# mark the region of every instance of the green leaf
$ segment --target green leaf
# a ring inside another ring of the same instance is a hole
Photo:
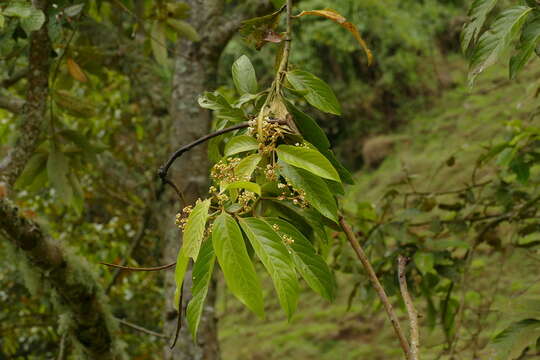
[[[157,20],[153,22],[150,36],[151,46],[154,57],[159,64],[163,66],[168,66],[168,62],[167,45],[165,33],[165,28],[163,23]]]
[[[193,258],[194,261],[196,261],[204,236],[204,235],[211,199],[208,199],[203,201],[198,201],[189,216],[183,234],[183,247],[184,247],[186,256]]]
[[[233,137],[225,146],[224,153],[226,157],[240,153],[244,152],[249,151],[257,150],[259,145],[257,141],[254,137],[246,135],[241,135]]]
[[[518,358],[522,353],[525,348],[534,344],[540,336],[540,321],[536,319],[526,319],[512,324],[496,336],[493,340],[493,346],[495,350],[497,360],[510,360]]]
[[[218,216],[213,225],[212,232],[212,241],[217,258],[224,275],[225,280],[230,291],[244,304],[252,311],[261,317],[264,317],[264,312],[263,295],[260,281],[256,273],[247,251],[241,231],[235,219],[225,212]]]
[[[262,157],[258,154],[253,154],[246,157],[240,161],[234,170],[235,175],[244,180],[249,181],[253,173],[262,159]]]
[[[347,184],[354,184],[354,180],[352,175],[348,170],[336,157],[333,151],[329,149],[325,149],[327,150],[320,150],[323,155],[329,160],[337,171],[342,181]]]
[[[247,93],[252,94],[256,94],[258,90],[257,80],[255,70],[252,64],[249,59],[246,55],[243,55],[235,61],[232,66],[232,73],[234,84],[240,95],[243,95]]]
[[[469,10],[468,15],[470,19],[471,19],[469,23],[465,24],[462,31],[460,35],[460,40],[463,53],[468,49],[470,44],[476,42],[476,41],[480,35],[480,32],[485,22],[487,16],[495,6],[499,0],[474,0]]]
[[[288,109],[303,138],[316,147],[320,150],[329,149],[331,145],[326,135],[316,122],[316,121],[306,114],[301,111],[297,108],[290,102],[286,102],[287,109]]]
[[[299,70],[294,70],[287,73],[287,79],[294,88],[299,91],[308,91],[304,97],[308,103],[322,111],[337,115],[341,115],[341,107],[335,95],[329,86],[323,81],[314,75],[308,72]]]
[[[184,21],[171,18],[168,18],[166,21],[168,25],[172,28],[181,36],[191,41],[196,42],[200,41],[200,36],[192,25]]]
[[[470,63],[469,76],[469,83],[472,86],[476,77],[488,67],[494,64],[504,52],[508,50],[512,42],[517,36],[527,17],[533,9],[525,6],[514,6],[502,12],[500,16],[495,21],[489,30],[482,34],[472,55]]]
[[[71,205],[76,211],[78,215],[81,215],[84,207],[84,192],[82,188],[78,178],[77,177],[74,173],[70,173],[69,178],[70,186],[72,187],[73,191],[73,196]]]
[[[434,273],[435,258],[433,253],[421,252],[416,252],[414,255],[414,261],[417,268],[422,274],[422,275],[426,275],[428,273]]]
[[[277,147],[277,154],[279,158],[290,165],[304,169],[320,177],[338,182],[341,182],[339,175],[328,159],[325,158],[321,153],[316,150],[305,147],[286,145],[281,145]]]
[[[185,253],[184,247],[182,247],[179,252],[177,256],[176,266],[175,271],[175,278],[176,288],[175,292],[174,305],[177,311],[179,308],[179,302],[185,275],[188,265],[190,259]]]
[[[63,10],[64,14],[69,17],[73,17],[79,15],[82,11],[84,7],[84,3],[80,3],[82,4],[77,4],[67,7]]]
[[[30,2],[22,1],[10,1],[9,4],[2,12],[3,16],[24,18],[31,15],[33,9]]]
[[[255,193],[259,195],[261,195],[261,190],[260,186],[256,183],[245,181],[235,181],[237,182],[233,182],[226,185],[223,191],[227,190],[240,189],[244,189]]]
[[[305,170],[292,166],[280,161],[279,164],[281,171],[281,173],[292,186],[296,189],[301,190],[305,193],[305,198],[309,204],[323,215],[337,223],[338,218],[336,201],[323,179],[316,176]]]
[[[215,111],[218,118],[226,119],[232,122],[237,122],[244,121],[246,118],[243,111],[241,109],[235,108],[230,104],[225,97],[217,92],[206,92],[198,98],[198,102],[201,107],[209,109]]]
[[[529,62],[533,55],[536,48],[540,41],[540,12],[535,11],[529,19],[524,25],[523,30],[517,52],[511,59],[509,68],[510,72],[510,78],[514,79],[519,71]]]
[[[19,177],[16,182],[16,189],[23,189],[31,185],[40,173],[42,173],[46,168],[48,155],[44,153],[37,153],[33,155],[27,163],[22,173]]]
[[[198,328],[203,310],[203,306],[207,295],[209,286],[211,282],[215,261],[215,255],[211,241],[205,241],[201,248],[199,256],[193,267],[192,274],[192,279],[193,283],[191,291],[192,293],[192,297],[186,309],[186,315],[188,326],[192,335],[193,340],[196,341]]]
[[[68,158],[61,152],[55,149],[53,149],[49,154],[47,165],[47,170],[49,181],[56,191],[59,197],[68,207],[72,201],[73,191],[68,179],[69,169]]]
[[[22,18],[20,22],[21,26],[28,36],[32,32],[40,29],[43,25],[45,21],[45,17],[44,13],[40,10],[32,8],[30,15]]]
[[[277,231],[282,237],[286,235],[295,241],[288,245],[288,248],[292,250],[292,255],[296,268],[307,283],[313,290],[328,300],[333,301],[335,297],[336,283],[332,272],[324,260],[316,252],[314,247],[306,237],[291,224],[283,220],[276,218],[266,218],[265,221],[270,224],[279,226]]]
[[[256,254],[265,267],[273,281],[281,305],[290,320],[296,309],[298,300],[299,287],[291,255],[289,253],[281,238],[268,223],[260,219],[254,218],[242,218],[238,220],[244,232],[247,236]]]

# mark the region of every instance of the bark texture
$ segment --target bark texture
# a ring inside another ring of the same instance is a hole
[[[28,85],[26,97],[26,102],[22,108],[22,112],[20,119],[18,136],[13,147],[9,150],[7,155],[0,164],[0,184],[4,183],[8,188],[12,186],[15,181],[22,172],[28,160],[32,155],[39,144],[40,138],[40,134],[47,108],[47,100],[49,91],[48,82],[49,67],[50,65],[49,58],[51,47],[47,31],[47,24],[45,23],[40,30],[33,32],[30,37],[29,62],[28,74],[27,75]],[[46,13],[49,3],[47,0],[32,0],[34,8],[40,9]]]
[[[45,235],[39,225],[21,216],[17,207],[5,199],[0,199],[0,233],[26,256],[31,266],[41,273],[43,278],[56,292],[59,296],[60,305],[68,309],[73,320],[70,330],[71,335],[82,345],[83,349],[91,359],[116,359],[121,355],[115,355],[113,341],[115,335],[111,325],[112,317],[104,302],[100,286],[94,278],[90,270],[83,265],[84,261],[76,256],[70,255],[57,243]]]
[[[177,47],[175,57],[175,68],[170,109],[171,122],[170,135],[170,150],[172,151],[207,134],[210,128],[211,116],[210,112],[198,106],[197,97],[206,90],[215,89],[219,58],[223,50],[246,16],[256,16],[256,13],[270,9],[268,1],[248,1],[234,8],[231,12],[235,19],[228,19],[225,13],[225,0],[188,0],[191,10],[191,22],[199,33],[202,41],[195,43],[181,40]],[[219,345],[217,335],[217,321],[215,311],[216,288],[214,280],[209,290],[205,308],[203,312],[196,345],[188,333],[185,322],[174,350],[164,349],[164,359],[177,360],[219,359]],[[209,165],[206,145],[201,145],[186,153],[172,168],[171,179],[179,186],[188,203],[193,203],[197,198],[206,196],[209,178]],[[163,263],[175,261],[181,242],[181,234],[174,224],[174,216],[181,208],[176,195],[170,190],[164,202],[161,215],[167,219],[161,219],[163,239]],[[165,318],[165,331],[169,334],[173,334],[176,324],[176,313],[173,302],[175,286],[174,272],[165,274],[166,303]],[[191,273],[187,272],[184,289],[189,290],[191,283]],[[191,294],[185,290],[184,311]]]

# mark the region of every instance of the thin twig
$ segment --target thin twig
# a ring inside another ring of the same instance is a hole
[[[340,217],[339,222],[348,240],[367,273],[369,278],[377,293],[385,309],[389,319],[399,340],[402,349],[405,354],[406,358],[410,360],[409,356],[410,350],[409,344],[401,327],[392,305],[373,268],[366,255],[350,227],[342,216]]]
[[[124,267],[125,265],[132,254],[138,246],[141,241],[144,237],[147,228],[150,221],[150,210],[148,207],[143,214],[141,227],[140,227],[138,232],[132,242],[128,250],[119,265]],[[122,271],[122,268],[117,267],[112,277],[112,278],[105,291],[106,294],[108,294],[113,286],[114,286],[118,278]]]
[[[134,271],[148,272],[164,270],[169,269],[175,267],[176,263],[176,262],[156,267],[131,267],[125,266],[109,263],[100,262],[101,265],[103,265],[114,268],[118,268],[123,270]]]
[[[170,346],[170,350],[174,348],[177,342],[182,325],[183,300],[184,291],[183,290],[184,283],[182,281],[182,284],[180,288],[180,293],[178,306],[177,321],[176,328],[174,336],[173,341]]]
[[[247,122],[243,122],[234,126],[222,129],[206,135],[180,148],[173,153],[163,166],[161,166],[158,172],[159,177],[165,182],[168,172],[174,161],[180,157],[186,152],[199,145],[213,138],[224,134],[233,131],[249,127],[251,123]],[[286,124],[284,120],[275,119],[266,120],[271,123]]]
[[[408,260],[405,256],[399,255],[398,260],[398,275],[400,288],[409,319],[410,341],[409,360],[418,360],[419,354],[418,348],[419,348],[418,314],[416,310],[408,289],[406,275],[406,267]]]
[[[158,333],[135,324],[128,321],[122,319],[116,318],[116,319],[120,324],[138,331],[144,333],[154,336],[162,338],[167,338],[167,336],[161,333]]]

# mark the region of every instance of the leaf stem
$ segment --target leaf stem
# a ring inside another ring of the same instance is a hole
[[[348,240],[367,273],[367,274],[385,309],[389,319],[399,340],[402,349],[405,354],[407,360],[411,360],[409,355],[410,353],[410,349],[409,344],[401,327],[392,305],[373,268],[352,230],[343,217],[340,215],[339,222]]]
[[[410,339],[410,345],[409,356],[410,360],[418,360],[419,356],[418,352],[419,344],[418,314],[416,310],[410,294],[408,290],[406,275],[406,267],[408,260],[405,256],[399,255],[398,260],[398,276],[401,293],[403,298],[409,319]]]

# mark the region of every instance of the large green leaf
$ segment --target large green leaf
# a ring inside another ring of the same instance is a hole
[[[295,241],[291,243],[287,246],[291,251],[296,268],[310,287],[316,292],[328,300],[332,301],[335,297],[336,283],[332,272],[324,260],[316,253],[315,249],[308,239],[294,226],[284,220],[276,218],[267,218],[266,221],[270,224],[279,226],[277,231],[281,236],[286,235]]]
[[[185,275],[188,265],[190,258],[185,254],[184,247],[182,247],[179,252],[177,256],[176,266],[175,271],[175,279],[176,287],[174,301],[174,305],[177,310],[179,310],[179,302]]]
[[[73,195],[73,191],[68,179],[69,171],[69,167],[68,158],[63,153],[56,149],[53,149],[49,154],[47,162],[47,171],[49,180],[51,184],[56,191],[59,197],[68,207],[71,203]]]
[[[480,36],[480,32],[485,22],[487,16],[498,2],[498,0],[474,0],[469,10],[468,15],[471,21],[464,25],[463,29],[460,36],[461,38],[461,44],[463,52],[466,52],[470,44],[476,42],[477,38]]]
[[[286,102],[287,109],[288,109],[303,138],[316,147],[320,150],[329,149],[331,145],[326,135],[313,118],[312,118],[297,108],[290,102]]]
[[[260,219],[254,218],[240,218],[240,225],[250,241],[254,251],[265,267],[273,281],[281,306],[286,311],[289,321],[296,310],[298,299],[299,287],[292,259],[282,239],[269,224]]]
[[[196,341],[199,324],[203,309],[204,302],[206,298],[211,281],[215,260],[215,255],[211,241],[205,241],[201,248],[199,256],[193,267],[192,274],[192,279],[193,283],[192,288],[192,297],[187,307],[186,312],[187,323],[193,338]]]
[[[343,182],[347,184],[354,184],[354,180],[352,175],[345,167],[336,157],[333,151],[329,149],[325,149],[327,150],[320,150],[323,155],[330,161],[339,174],[340,177]]]
[[[305,198],[309,204],[323,215],[336,222],[338,219],[336,201],[323,179],[316,176],[305,170],[292,166],[280,161],[279,164],[281,171],[281,173],[292,186],[296,189],[302,190],[305,194]]]
[[[247,251],[241,231],[235,219],[225,212],[218,216],[213,225],[212,232],[212,241],[217,258],[224,275],[225,280],[230,291],[244,304],[252,311],[259,316],[264,317],[264,312],[263,295],[260,281],[256,273]]]
[[[331,89],[323,80],[308,72],[300,70],[294,70],[287,73],[287,81],[293,86],[295,90],[302,91],[307,91],[305,98],[308,103],[322,111],[337,115],[341,115],[341,107],[335,95]]]
[[[2,14],[6,16],[13,17],[18,17],[22,18],[29,17],[31,14],[33,9],[31,3],[27,1],[16,0],[14,1],[9,1],[7,7],[2,10]]]
[[[254,137],[246,135],[241,135],[233,137],[225,146],[224,155],[227,157],[243,152],[257,150],[259,145],[257,141]]]
[[[256,94],[258,89],[257,80],[255,70],[252,64],[249,59],[246,55],[243,55],[235,61],[232,66],[232,73],[233,79],[235,86],[240,94],[243,95],[247,93],[252,94]]]
[[[517,36],[523,24],[532,10],[532,8],[525,6],[514,6],[502,12],[488,31],[484,32],[480,38],[471,58],[469,74],[469,83],[472,86],[476,77],[488,67],[494,64],[504,52],[508,50],[512,42]]]
[[[529,62],[533,55],[536,48],[540,41],[540,12],[535,11],[524,25],[523,30],[517,52],[511,59],[509,68],[510,72],[510,78],[514,79],[519,71]]]
[[[253,154],[246,157],[240,161],[234,170],[235,175],[239,177],[242,180],[248,181],[251,177],[253,173],[262,159],[262,157],[258,154]]]
[[[193,258],[194,261],[196,261],[203,240],[211,199],[206,200],[197,202],[197,203],[190,214],[187,221],[183,235],[183,244],[186,256]]]
[[[339,175],[328,159],[322,155],[319,151],[306,147],[286,145],[281,145],[277,147],[277,156],[283,161],[289,164],[306,170],[314,174],[323,178],[339,182],[341,182]]]
[[[526,319],[512,324],[496,336],[493,340],[493,344],[496,354],[496,360],[512,360],[518,358],[526,347],[534,345],[537,340],[540,336],[540,320],[534,319]]]

